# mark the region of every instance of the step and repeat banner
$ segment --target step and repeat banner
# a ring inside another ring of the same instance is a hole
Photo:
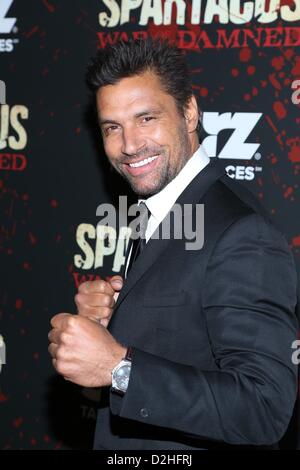
[[[175,41],[187,56],[192,69],[194,90],[202,113],[202,139],[209,156],[220,160],[231,177],[247,187],[261,200],[275,224],[286,236],[300,272],[300,0],[25,0],[0,0],[0,258],[1,272],[0,295],[0,449],[82,449],[91,447],[100,390],[82,388],[65,381],[54,373],[47,349],[50,317],[59,312],[77,313],[74,298],[79,282],[108,276],[119,272],[124,262],[124,240],[110,232],[106,238],[98,237],[96,208],[103,202],[118,203],[119,195],[129,194],[127,186],[110,168],[103,150],[94,108],[85,84],[86,64],[98,49],[120,40],[160,35]],[[300,448],[299,419],[296,409],[291,425],[281,444],[283,448]]]

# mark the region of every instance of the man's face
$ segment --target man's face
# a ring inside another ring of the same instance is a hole
[[[175,99],[164,91],[157,75],[146,71],[144,74],[122,79],[116,84],[102,87],[97,92],[97,105],[100,124],[102,132],[105,151],[111,164],[129,183],[134,191],[141,196],[149,196],[157,193],[169,183],[179,172],[196,149],[198,145],[198,141],[194,131],[195,126],[193,122],[198,119],[197,107],[194,99],[187,109],[186,117],[180,114],[177,108]]]

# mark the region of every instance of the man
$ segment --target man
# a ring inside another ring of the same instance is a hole
[[[202,449],[247,446],[274,446],[286,431],[293,409],[297,387],[297,370],[291,359],[291,345],[297,336],[296,306],[296,278],[292,258],[283,236],[267,221],[259,204],[245,189],[226,176],[216,160],[210,161],[199,142],[197,131],[199,114],[186,62],[179,50],[163,41],[143,40],[110,46],[98,54],[89,68],[88,78],[95,95],[105,151],[111,164],[128,182],[150,212],[148,223],[146,218],[146,245],[130,244],[124,276],[115,276],[109,281],[83,282],[76,297],[79,315],[60,314],[53,317],[49,348],[55,369],[68,380],[86,387],[103,387],[94,442],[95,449]],[[187,249],[186,239],[173,236],[168,240],[156,236],[175,203],[181,208],[190,205],[194,214],[200,204],[204,205],[204,245],[197,250]]]

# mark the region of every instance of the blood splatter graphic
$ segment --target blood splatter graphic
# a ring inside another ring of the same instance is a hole
[[[275,113],[277,118],[279,119],[283,119],[286,117],[287,113],[285,106],[279,101],[277,101],[273,103],[273,109]]]

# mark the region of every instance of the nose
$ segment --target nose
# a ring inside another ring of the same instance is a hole
[[[143,138],[138,129],[134,126],[129,125],[131,126],[124,127],[126,126],[123,127],[122,138],[122,146],[121,150],[123,154],[128,155],[132,155],[130,156],[137,154],[140,149],[145,145],[145,142]]]

